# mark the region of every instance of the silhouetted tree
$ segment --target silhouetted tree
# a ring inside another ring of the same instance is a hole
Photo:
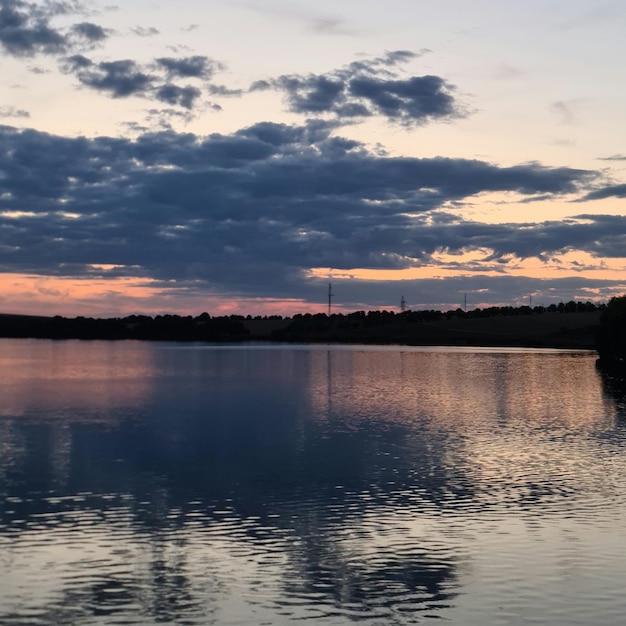
[[[626,296],[612,298],[601,315],[597,341],[597,348],[599,355],[599,363],[603,368],[623,370],[626,374]]]

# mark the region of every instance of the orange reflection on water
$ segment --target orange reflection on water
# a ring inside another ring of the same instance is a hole
[[[590,493],[599,493],[611,479],[597,469],[597,458],[603,443],[602,433],[611,433],[615,426],[616,407],[603,393],[602,383],[595,369],[594,353],[488,352],[467,350],[456,353],[448,349],[421,352],[407,351],[333,351],[312,354],[310,394],[313,415],[330,430],[350,430],[401,427],[405,451],[415,459],[430,454],[448,489],[466,491],[469,484],[474,494],[497,494],[522,507],[530,499],[555,493],[574,492],[584,484]]]
[[[396,349],[386,350],[332,350],[311,352],[310,394],[314,413],[318,419],[325,419],[331,409],[356,426],[362,421],[374,419],[386,422],[410,423],[416,420],[428,420],[433,426],[460,427],[469,423],[495,427],[508,420],[545,425],[550,422],[580,429],[591,429],[607,426],[607,401],[603,398],[601,381],[594,368],[595,355],[591,353],[571,353],[520,351],[508,353],[502,351],[466,350],[456,352],[454,348],[421,351]]]
[[[1,339],[0,344],[0,416],[34,420],[53,420],[57,422],[104,422],[115,421],[114,409],[140,406],[152,388],[151,373],[151,351],[140,348],[141,344],[132,342],[116,343],[95,341],[91,342],[71,341],[22,340]]]

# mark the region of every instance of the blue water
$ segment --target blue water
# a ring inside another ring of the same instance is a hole
[[[520,350],[321,346],[219,346],[151,343],[0,340],[0,625],[185,624],[417,624],[439,619],[462,625],[503,624],[622,625],[626,608],[623,592],[626,567],[626,405],[622,386],[597,374],[594,353]]]

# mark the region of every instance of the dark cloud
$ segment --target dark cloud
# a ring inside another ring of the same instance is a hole
[[[205,56],[197,56],[177,58],[171,57],[158,58],[151,64],[141,65],[130,59],[111,61],[95,62],[83,55],[78,54],[65,58],[61,65],[63,71],[74,75],[82,86],[105,93],[116,98],[135,96],[159,101],[172,106],[179,106],[191,111],[201,102],[208,108],[219,110],[219,105],[208,101],[203,102],[201,86],[205,86],[208,94],[221,96],[238,95],[242,92],[230,91],[223,87],[208,82],[216,71],[222,68],[221,64]],[[200,85],[180,85],[173,81],[177,79],[196,80]]]
[[[7,53],[14,56],[32,56],[38,53],[51,54],[59,54],[66,50],[67,44],[65,36],[59,31],[49,25],[49,16],[38,4],[23,2],[19,0],[0,0],[0,44]]]
[[[94,47],[107,39],[110,32],[96,24],[89,22],[77,23],[66,29],[54,27],[50,22],[54,17],[84,12],[80,2],[58,2],[32,3],[21,0],[0,0],[0,45],[6,53],[18,57],[31,57],[38,54],[61,55],[81,49]]]
[[[0,270],[59,275],[93,275],[91,264],[114,264],[119,272],[182,285],[192,284],[249,296],[311,295],[318,283],[305,279],[309,268],[405,268],[433,262],[438,253],[458,254],[472,250],[489,250],[492,268],[529,255],[544,258],[569,250],[581,250],[597,256],[619,256],[626,247],[626,217],[601,218],[586,215],[561,222],[534,224],[486,224],[464,220],[442,209],[488,191],[504,191],[526,196],[555,196],[575,192],[591,182],[595,173],[567,168],[549,168],[534,164],[505,167],[471,160],[398,158],[375,154],[354,140],[332,136],[338,122],[315,120],[299,127],[263,122],[228,135],[215,134],[204,137],[170,131],[140,134],[137,138],[64,138],[31,130],[0,128],[0,176],[4,184],[0,205]],[[477,272],[485,266],[463,265],[464,272]]]
[[[71,28],[71,32],[74,37],[85,42],[86,45],[90,47],[97,44],[100,44],[110,36],[111,31],[93,23],[87,22],[82,22],[73,25]]]
[[[165,57],[156,59],[156,64],[164,69],[170,78],[198,78],[207,79],[211,78],[218,69],[223,69],[221,65],[215,61],[205,56],[190,56],[192,57],[180,58]]]
[[[252,85],[251,90],[275,89],[284,93],[290,111],[310,115],[333,115],[339,118],[360,118],[378,115],[385,117],[388,121],[408,126],[420,125],[434,119],[446,119],[463,116],[463,110],[453,95],[454,87],[438,76],[429,75],[401,78],[394,67],[417,57],[416,53],[401,50],[388,53],[382,57],[354,62],[344,68],[322,75],[284,75],[275,79],[257,81]]]
[[[40,4],[36,5],[41,12],[49,17],[60,16],[71,14],[81,14],[87,11],[85,4],[80,0],[47,0]]]
[[[165,84],[156,89],[155,95],[157,100],[164,102],[171,105],[177,105],[187,109],[192,109],[196,100],[201,96],[201,92],[198,88],[190,86],[182,87],[172,84]]]
[[[626,161],[626,155],[620,154],[610,155],[612,156],[603,157],[599,157],[599,160],[614,161]]]
[[[626,198],[626,184],[617,184],[615,185],[611,185],[589,192],[583,199],[583,201],[592,200],[599,200],[612,197],[621,198]]]
[[[430,118],[451,116],[455,115],[454,101],[446,90],[445,82],[437,76],[421,76],[404,80],[382,81],[369,77],[354,78],[350,84],[350,93],[360,99],[368,101],[375,112],[379,113],[390,119],[405,121],[421,120]]]
[[[155,124],[162,129],[172,130],[172,126],[171,121],[176,120],[186,123],[190,122],[193,118],[193,114],[188,110],[183,110],[171,108],[166,108],[162,109],[152,108],[147,111],[147,121],[152,129]],[[149,128],[142,128],[136,124],[135,132],[145,133],[149,132]]]
[[[75,55],[66,59],[64,66],[65,71],[75,74],[81,84],[96,90],[107,92],[114,97],[126,97],[132,95],[144,94],[152,87],[153,79],[150,75],[144,72],[138,64],[131,60],[124,60],[95,63],[83,55]]]
[[[210,95],[214,95],[220,97],[238,97],[244,94],[243,90],[239,89],[232,89],[222,85],[211,84],[207,86],[207,91]]]

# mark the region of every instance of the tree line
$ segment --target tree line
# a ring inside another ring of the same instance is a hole
[[[459,308],[445,312],[434,310],[408,310],[401,312],[390,310],[357,311],[349,313],[313,313],[296,314],[291,317],[276,315],[263,316],[241,315],[211,316],[207,311],[197,316],[170,314],[152,316],[144,315],[132,315],[124,317],[96,318],[82,316],[70,318],[60,316],[46,317],[11,315],[0,315],[0,336],[17,338],[84,339],[120,339],[198,341],[238,341],[254,338],[245,322],[252,321],[285,321],[283,327],[275,331],[269,338],[287,340],[317,332],[334,331],[340,336],[341,332],[353,329],[443,321],[449,319],[466,319],[502,316],[519,316],[589,312],[606,309],[606,305],[589,302],[570,302],[542,306],[496,306],[465,311]]]

